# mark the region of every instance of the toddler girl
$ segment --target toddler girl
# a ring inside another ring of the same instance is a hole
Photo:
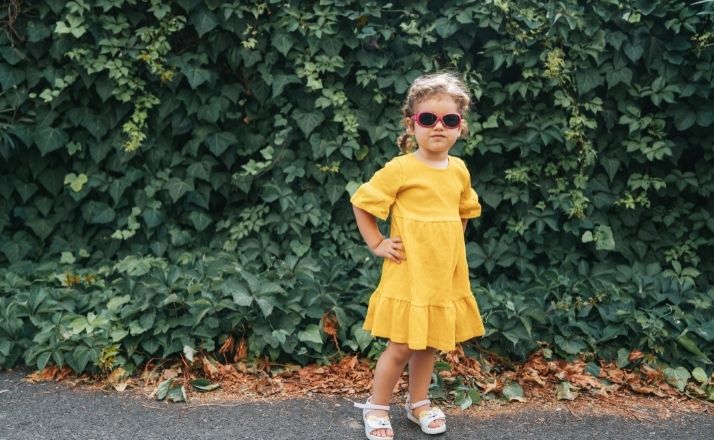
[[[388,345],[378,360],[374,374],[372,394],[365,404],[354,403],[362,409],[366,435],[369,440],[393,439],[393,434],[387,413],[392,392],[407,363],[409,367],[409,393],[406,404],[407,417],[429,435],[446,431],[445,416],[441,410],[431,406],[427,396],[435,360],[435,350],[454,351],[456,343],[485,334],[476,302],[470,288],[464,238],[467,219],[477,217],[482,213],[477,194],[471,187],[469,171],[462,160],[448,154],[458,138],[468,133],[463,117],[470,105],[470,96],[460,78],[447,72],[418,77],[410,87],[403,110],[406,133],[400,136],[398,143],[403,154],[392,159],[367,182],[360,186],[351,198],[358,228],[368,247],[377,256],[385,258],[380,282],[370,299],[364,326],[374,336],[388,338]],[[390,215],[391,220],[389,237],[383,237],[377,227],[375,217],[385,220]]]

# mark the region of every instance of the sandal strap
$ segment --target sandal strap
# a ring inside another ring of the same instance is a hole
[[[380,405],[374,404],[368,401],[369,402],[367,402],[363,404],[356,402],[354,402],[354,407],[370,410],[380,410],[389,411],[390,407],[386,405]]]
[[[410,410],[423,406],[429,405],[432,402],[428,399],[427,399],[414,403],[408,403],[409,407]]]

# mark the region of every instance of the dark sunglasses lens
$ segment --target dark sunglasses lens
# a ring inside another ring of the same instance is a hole
[[[461,119],[461,117],[457,114],[446,114],[448,115],[444,115],[442,119],[445,126],[453,128],[458,127],[460,123]]]
[[[418,122],[420,125],[427,126],[431,126],[435,124],[437,119],[436,115],[432,113],[420,113],[418,117]]]

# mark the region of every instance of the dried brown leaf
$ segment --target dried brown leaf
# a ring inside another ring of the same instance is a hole
[[[647,394],[645,395],[651,394],[655,395],[659,397],[666,397],[667,394],[662,391],[662,390],[655,387],[642,385],[638,383],[630,383],[629,385],[632,390],[637,393],[642,394]]]
[[[498,380],[497,379],[492,382],[493,383],[485,384],[487,385],[478,384],[482,389],[482,393],[485,394],[492,392],[498,391],[500,389],[501,385],[500,385]]]
[[[242,337],[239,343],[233,360],[234,362],[238,362],[246,358],[247,358],[248,352],[248,348],[246,340]]]
[[[638,350],[632,350],[629,355],[628,358],[629,361],[632,362],[643,358],[644,357],[644,353]]]
[[[536,370],[530,367],[526,368],[527,373],[523,376],[523,380],[527,382],[537,383],[537,384],[541,386],[545,386],[546,382],[542,379]]]
[[[62,381],[71,375],[72,371],[67,366],[61,368],[55,365],[54,365],[43,368],[45,369],[34,372],[25,377],[26,379],[31,382]]]
[[[582,388],[602,388],[603,384],[595,378],[587,374],[573,374],[567,377],[572,384]]]
[[[127,374],[125,370],[123,368],[119,367],[115,369],[107,376],[107,379],[106,379],[108,383],[115,386],[117,384],[126,378]]]
[[[229,335],[225,342],[223,343],[219,349],[219,354],[223,355],[224,356],[224,360],[227,359],[230,354],[233,353],[235,346],[235,340],[233,336]]]
[[[216,363],[212,362],[206,356],[202,356],[201,361],[202,365],[202,369],[205,376],[212,380],[216,380],[223,376],[221,375],[217,366],[217,361]]]

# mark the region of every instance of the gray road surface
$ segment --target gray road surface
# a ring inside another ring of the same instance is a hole
[[[0,371],[0,440],[89,439],[263,439],[267,440],[288,439],[365,439],[358,412],[347,399],[322,397],[267,403],[245,403],[225,402],[225,406],[199,406],[191,404],[164,404],[141,396],[73,389],[60,383],[31,384],[24,381],[22,372]],[[614,416],[575,416],[568,411],[528,410],[484,419],[461,415],[448,415],[448,432],[435,438],[440,440],[455,439],[546,439],[550,440],[573,439],[628,439],[663,439],[714,440],[714,416],[706,413],[678,415],[655,423]],[[424,434],[398,410],[391,415],[397,439],[427,439],[431,437]]]

